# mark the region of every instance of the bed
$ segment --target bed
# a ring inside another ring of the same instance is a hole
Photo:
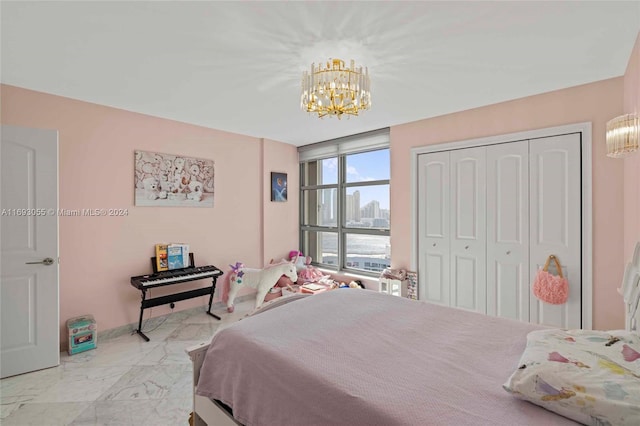
[[[518,367],[530,333],[545,327],[402,298],[361,289],[340,289],[309,296],[293,296],[276,300],[264,309],[217,333],[210,344],[203,344],[188,350],[194,365],[194,421],[200,425],[386,425],[524,425],[531,424],[560,425],[577,424],[572,420],[510,395],[502,386]],[[625,283],[620,290],[627,303],[627,327],[632,328],[639,310],[640,284],[640,243],[632,270],[625,273]]]

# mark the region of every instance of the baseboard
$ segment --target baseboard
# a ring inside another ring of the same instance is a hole
[[[121,326],[106,330],[98,330],[97,337],[98,346],[100,342],[125,335],[131,334],[137,329],[138,323],[134,322]],[[203,307],[206,311],[207,304],[179,311],[176,311],[163,315],[146,319],[144,324],[151,328],[156,324],[162,323],[168,317],[177,313],[188,314],[194,314],[203,310]],[[255,299],[255,294],[247,294],[236,297],[236,303],[242,302]],[[219,301],[212,304],[212,311],[219,309],[226,309],[226,303]],[[61,341],[60,348],[60,352],[68,352],[68,340],[63,341]]]

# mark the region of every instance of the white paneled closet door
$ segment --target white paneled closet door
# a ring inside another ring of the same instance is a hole
[[[569,301],[562,305],[553,305],[542,302],[531,294],[530,311],[530,322],[566,328],[581,328],[581,177],[581,137],[579,133],[530,140],[529,146],[530,180],[530,283],[534,278],[537,270],[542,267],[550,254],[556,255],[561,263],[563,273],[569,283]],[[555,274],[555,266],[549,270]]]
[[[449,272],[450,228],[449,189],[450,179],[449,152],[438,152],[419,156],[418,168],[419,190],[419,208],[420,216],[418,233],[419,237],[419,270],[424,272],[419,274],[419,293],[421,299],[440,304],[449,305]]]
[[[514,319],[564,328],[578,328],[582,327],[581,226],[581,133],[571,134],[462,149],[421,154],[418,158],[418,258],[419,286],[420,298],[428,301]],[[557,255],[563,267],[562,273],[568,278],[570,291],[568,303],[561,305],[552,305],[539,301],[533,294],[531,288],[536,273],[550,254]]]
[[[478,147],[451,151],[450,156],[451,178],[451,205],[450,288],[450,306],[458,307],[486,313],[486,152],[486,147]]]
[[[487,153],[487,314],[529,322],[530,287],[529,272],[529,174],[528,141],[510,143],[488,146]]]

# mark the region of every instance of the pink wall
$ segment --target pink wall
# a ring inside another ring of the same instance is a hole
[[[392,268],[409,267],[411,256],[410,190],[411,184],[410,148],[433,144],[465,140],[581,122],[592,122],[593,148],[593,244],[594,250],[593,283],[593,327],[600,329],[623,328],[624,315],[620,297],[616,291],[622,279],[623,265],[623,172],[620,161],[606,157],[605,140],[605,122],[622,113],[623,78],[616,78],[443,116],[391,127],[391,203],[393,211],[391,222]]]
[[[636,242],[640,241],[640,152],[636,152],[624,159],[624,225],[625,229],[624,240],[624,256],[625,262],[631,259]],[[639,33],[624,76],[624,113],[633,113],[640,114],[640,31]]]
[[[298,249],[299,221],[299,169],[297,148],[284,144],[265,139],[263,156],[265,165],[263,191],[264,197],[264,222],[263,227],[264,233],[263,255],[264,262],[268,263],[271,259],[278,260],[282,258],[288,258],[289,251]],[[288,183],[288,198],[286,202],[270,202],[270,176],[271,172],[287,173]],[[281,238],[285,236],[295,236],[295,239],[289,238]]]
[[[93,312],[102,330],[137,321],[139,293],[129,285],[129,277],[146,271],[153,244],[162,241],[189,241],[199,264],[214,264],[225,270],[227,264],[240,260],[249,265],[261,265],[270,259],[284,256],[298,245],[298,178],[297,152],[293,146],[152,117],[13,87],[2,85],[2,124],[58,129],[60,141],[60,207],[69,209],[110,207],[129,208],[129,216],[122,218],[60,218],[60,265],[61,322],[72,316]],[[594,327],[602,329],[620,328],[624,324],[620,299],[615,290],[620,282],[624,263],[623,252],[624,232],[630,227],[640,236],[640,196],[628,183],[638,181],[638,156],[627,159],[623,170],[620,161],[606,158],[604,140],[605,122],[623,112],[623,84],[625,109],[628,101],[638,103],[638,42],[624,78],[617,78],[397,126],[391,127],[391,203],[394,213],[391,221],[392,267],[408,269],[411,255],[410,202],[410,149],[414,147],[476,138],[588,121],[593,122]],[[216,160],[215,206],[211,209],[133,207],[133,149],[173,153]],[[289,177],[289,200],[284,203],[270,202],[270,171],[286,172]],[[204,298],[178,303],[177,310],[205,304]],[[168,307],[155,307],[150,315],[156,316],[168,312]],[[623,196],[635,197],[636,203],[623,203]],[[623,178],[629,187],[623,194]],[[636,95],[627,101],[629,90]],[[242,168],[238,167],[237,158],[241,158]]]
[[[59,130],[59,207],[67,209],[98,208],[128,208],[127,217],[60,217],[60,308],[61,330],[67,318],[88,313],[94,314],[101,331],[137,321],[141,293],[130,286],[129,277],[149,272],[154,243],[172,241],[189,242],[198,265],[213,264],[226,271],[228,263],[239,261],[259,268],[266,257],[280,255],[264,249],[275,246],[275,252],[298,246],[297,219],[297,190],[288,203],[270,204],[267,183],[269,170],[289,171],[294,177],[297,164],[297,152],[294,146],[162,119],[10,86],[1,85],[2,124]],[[139,149],[215,160],[215,199],[213,208],[133,207],[133,151]],[[208,299],[203,297],[176,303],[176,310],[205,305]],[[145,318],[170,312],[166,305],[145,311]],[[174,290],[151,289],[151,298]],[[181,284],[179,292],[203,284]],[[62,331],[62,343],[67,339]]]

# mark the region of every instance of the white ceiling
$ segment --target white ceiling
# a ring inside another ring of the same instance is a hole
[[[564,2],[214,2],[94,2],[1,2],[1,79],[2,83],[232,132],[299,145],[311,143],[623,75],[640,26],[640,1]],[[370,68],[373,109],[349,120],[319,119],[299,110],[301,72],[312,64],[331,58],[351,59]]]

